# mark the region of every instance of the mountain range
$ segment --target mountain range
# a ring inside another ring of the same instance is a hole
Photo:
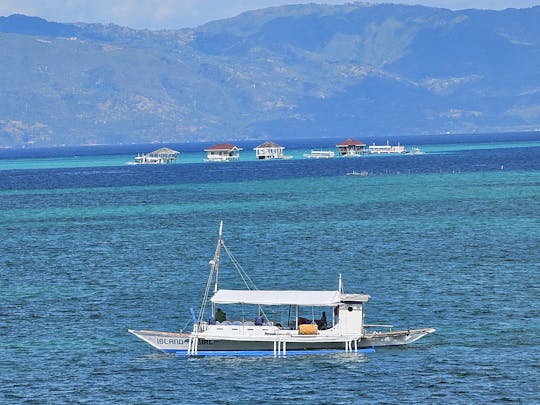
[[[540,129],[540,6],[524,9],[452,11],[438,8],[384,4],[351,3],[344,5],[292,5],[250,11],[229,19],[215,21],[193,29],[153,31],[132,29],[111,24],[59,23],[22,15],[0,16],[0,147],[219,141],[255,139],[282,139],[378,136],[389,138],[402,135],[521,131]]]

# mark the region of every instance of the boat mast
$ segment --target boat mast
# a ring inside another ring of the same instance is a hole
[[[202,301],[198,319],[196,324],[200,324],[203,318],[211,287],[212,281],[214,278],[214,271],[215,273],[215,280],[214,293],[217,292],[218,286],[218,273],[219,269],[220,249],[222,242],[222,231],[223,221],[221,221],[220,224],[218,240],[214,257],[213,259],[209,261],[210,269],[210,273],[207,282],[204,295]],[[215,315],[215,304],[212,303],[212,317],[216,316]]]
[[[218,291],[219,281],[219,271],[220,255],[220,251],[222,243],[222,233],[223,221],[220,221],[220,224],[217,244],[213,260],[210,261],[211,268],[210,277],[215,273],[214,295]],[[212,303],[211,311],[212,317],[215,317],[215,305],[216,304]],[[206,287],[209,288],[210,284]],[[208,291],[206,295],[207,298]],[[210,278],[209,281],[210,282]]]
[[[215,279],[214,292],[215,294],[218,290],[219,272],[220,250],[222,241],[222,231],[223,221],[220,222],[220,223],[218,239],[215,253],[213,263],[213,271],[215,271]]]

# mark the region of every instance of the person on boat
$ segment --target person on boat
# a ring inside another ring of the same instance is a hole
[[[298,320],[298,325],[306,324],[310,324],[311,322],[310,320],[304,317],[300,317],[299,315]]]
[[[215,317],[216,321],[220,322],[220,323],[225,321],[226,319],[226,313],[219,308],[218,308],[216,312]]]
[[[263,324],[263,318],[262,314],[259,313],[255,318],[255,325],[260,326],[264,325]]]
[[[321,318],[318,320],[316,320],[316,324],[317,324],[319,329],[322,330],[328,329],[327,328],[327,322],[325,310],[324,312],[323,310]]]

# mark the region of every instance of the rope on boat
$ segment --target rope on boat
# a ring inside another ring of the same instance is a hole
[[[243,268],[240,263],[235,257],[225,244],[223,240],[221,240],[221,245],[224,249],[243,281],[248,290],[258,290],[255,284],[248,274]],[[258,305],[258,309],[266,321],[269,322],[269,320],[261,305]]]
[[[220,257],[220,247],[223,247],[234,266],[240,275],[244,283],[249,290],[257,290],[257,287],[225,244],[222,238],[222,223],[221,221],[219,236],[214,257],[214,259],[210,262],[211,268],[207,282],[204,295],[198,317],[194,321],[193,332],[191,335],[188,347],[188,354],[197,354],[198,348],[198,341],[199,327],[202,323],[212,284],[215,276],[215,292],[217,292]],[[259,311],[268,323],[268,319],[262,307],[259,305]]]
[[[187,354],[190,355],[197,354],[198,350],[198,340],[199,326],[202,323],[206,306],[208,301],[208,297],[214,276],[214,273],[218,271],[219,267],[219,247],[221,239],[218,241],[218,245],[216,249],[216,253],[213,261],[211,261],[211,268],[209,276],[207,282],[204,295],[198,317],[195,321],[193,327],[193,332],[190,337]]]
[[[211,268],[210,274],[208,278],[204,296],[202,301],[201,308],[199,312],[199,315],[197,319],[197,324],[201,323],[204,316],[204,313],[206,305],[208,300],[209,292],[212,282],[215,268],[215,264],[213,264]],[[195,329],[195,324],[194,327]]]
[[[257,290],[257,288],[255,284],[244,270],[239,262],[230,251],[225,244],[223,240],[222,239],[221,244],[225,250],[242,279],[247,288],[250,289]]]

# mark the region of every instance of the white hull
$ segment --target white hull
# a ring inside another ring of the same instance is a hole
[[[368,150],[370,154],[398,154],[409,153],[409,152],[405,147],[398,144],[399,145],[390,145],[388,141],[386,145],[376,145],[374,144],[370,146]]]
[[[147,161],[145,162],[129,162],[126,164],[131,165],[163,165],[167,163],[160,161]]]
[[[313,150],[308,154],[304,154],[304,157],[310,159],[321,159],[334,158],[336,154],[332,151],[321,151]]]
[[[216,336],[212,340],[208,335],[203,337],[204,333],[199,334],[197,352],[233,352],[261,352],[276,353],[276,343],[279,342],[281,352],[326,350],[343,351],[360,351],[377,347],[406,345],[414,342],[424,336],[435,331],[435,329],[424,329],[384,332],[376,332],[368,333],[361,337],[356,336],[340,336],[300,335],[283,333],[279,334],[270,334],[262,336],[240,336],[232,337]],[[160,351],[168,353],[187,354],[192,333],[181,333],[131,329],[128,331],[143,340]]]

